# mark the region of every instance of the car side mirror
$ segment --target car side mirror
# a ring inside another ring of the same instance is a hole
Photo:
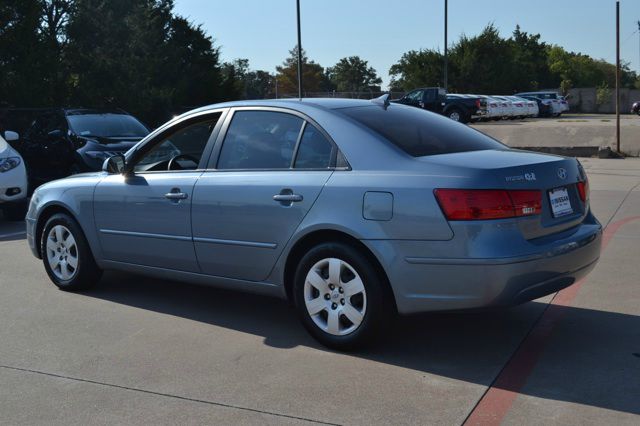
[[[60,139],[64,137],[64,132],[63,132],[60,130],[54,130],[47,133],[50,140],[56,140]]]
[[[125,170],[126,161],[124,156],[120,154],[113,156],[106,159],[103,164],[102,170],[110,174],[122,174]]]
[[[8,142],[15,141],[19,140],[19,135],[17,132],[11,131],[5,131],[4,135],[4,139]]]

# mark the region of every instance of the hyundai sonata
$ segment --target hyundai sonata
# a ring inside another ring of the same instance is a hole
[[[34,193],[27,216],[28,243],[55,285],[64,290],[83,290],[96,282],[104,269],[128,271],[157,277],[272,295],[290,299],[308,331],[326,346],[349,350],[380,334],[394,314],[514,305],[560,290],[590,272],[600,255],[601,226],[590,211],[587,175],[576,159],[510,149],[476,130],[424,110],[388,102],[384,97],[375,100],[319,99],[233,102],[208,106],[187,113],[163,125],[125,154],[106,159],[102,172],[82,174],[46,184]]]

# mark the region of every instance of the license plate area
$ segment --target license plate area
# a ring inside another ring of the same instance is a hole
[[[549,200],[553,217],[556,218],[562,217],[573,214],[573,208],[570,201],[569,193],[566,187],[558,187],[548,191]]]

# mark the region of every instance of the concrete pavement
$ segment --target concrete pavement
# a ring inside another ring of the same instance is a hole
[[[597,267],[570,297],[551,296],[510,309],[491,312],[425,315],[397,320],[394,333],[369,350],[350,354],[335,353],[317,345],[304,331],[290,307],[280,300],[108,272],[96,289],[80,294],[60,292],[50,283],[40,263],[31,256],[22,235],[2,236],[21,232],[21,224],[0,223],[0,424],[310,424],[461,424],[485,413],[486,424],[638,424],[640,417],[640,270],[637,259],[640,245],[640,197],[640,160],[582,160],[590,176],[592,207],[602,223],[616,229]],[[499,388],[500,383],[517,383],[521,385]],[[530,340],[541,330],[543,340]],[[532,341],[537,349],[524,351]]]
[[[605,147],[616,148],[615,130],[616,126],[615,115],[608,114],[592,115],[567,113],[558,118],[538,118],[522,120],[506,120],[495,122],[484,122],[472,124],[473,127],[499,140],[507,145],[515,148],[532,147]],[[632,156],[640,156],[640,117],[629,114],[621,116],[621,151]]]

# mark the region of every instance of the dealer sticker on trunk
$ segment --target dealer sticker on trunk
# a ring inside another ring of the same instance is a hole
[[[549,195],[550,203],[552,210],[553,216],[557,218],[558,217],[565,216],[573,213],[573,210],[570,201],[567,188],[565,187],[561,187],[549,191]]]

